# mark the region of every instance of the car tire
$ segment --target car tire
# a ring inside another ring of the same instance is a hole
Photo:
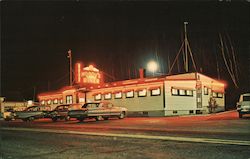
[[[124,111],[119,115],[119,119],[123,119],[125,116],[125,112]]]
[[[55,122],[57,121],[57,117],[52,117],[52,121]]]
[[[77,120],[80,120],[78,121],[83,122],[84,118],[80,117],[82,118],[77,118]]]
[[[108,117],[103,117],[104,120],[108,120],[110,118]]]
[[[96,121],[99,121],[103,119],[103,117],[101,116],[97,116],[96,119]]]
[[[242,118],[243,115],[240,113],[239,114],[239,118]]]
[[[28,121],[34,121],[34,117],[30,117],[29,116]]]

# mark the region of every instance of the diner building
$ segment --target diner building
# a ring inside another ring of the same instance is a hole
[[[66,104],[91,102],[108,101],[118,106],[124,107],[128,109],[128,116],[168,116],[177,115],[200,114],[204,114],[212,112],[224,111],[225,107],[225,86],[223,82],[217,80],[197,72],[173,75],[169,75],[154,77],[144,77],[144,69],[140,69],[140,77],[136,79],[125,80],[106,83],[103,79],[102,72],[91,65],[87,67],[82,67],[81,63],[77,63],[75,69],[75,84],[72,86],[66,86],[56,91],[45,92],[38,95],[39,102],[44,105],[49,105],[53,108],[60,104]]]

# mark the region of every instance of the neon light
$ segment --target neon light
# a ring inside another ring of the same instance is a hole
[[[80,63],[77,64],[78,66],[77,70],[78,68],[77,79],[78,83],[80,83],[81,79],[80,75],[81,73],[81,64]]]

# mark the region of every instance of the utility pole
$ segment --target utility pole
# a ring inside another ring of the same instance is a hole
[[[72,85],[72,53],[70,49],[68,51],[68,56],[67,56],[69,59],[69,69],[70,79],[69,83],[71,87]]]

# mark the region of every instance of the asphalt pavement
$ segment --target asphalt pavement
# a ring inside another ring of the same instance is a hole
[[[239,158],[250,159],[250,117],[248,116],[242,119],[238,119],[238,114],[234,111],[227,112],[214,114],[193,116],[171,117],[149,117],[127,118],[120,120],[115,118],[103,121],[87,120],[80,122],[76,120],[52,122],[50,119],[41,119],[31,122],[23,122],[19,120],[8,122],[4,121],[0,121],[1,125],[1,145],[2,158],[81,158],[175,158]]]

